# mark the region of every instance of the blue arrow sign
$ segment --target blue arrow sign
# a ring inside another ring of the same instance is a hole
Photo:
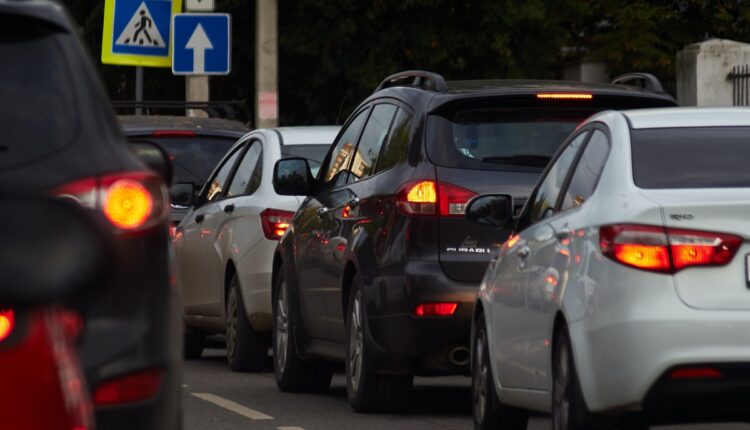
[[[225,75],[230,73],[231,67],[231,17],[227,14],[197,14],[189,13],[175,15],[173,19],[173,55],[172,70],[175,75]]]

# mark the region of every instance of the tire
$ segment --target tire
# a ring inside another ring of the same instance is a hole
[[[183,355],[186,360],[195,360],[201,358],[205,343],[205,335],[196,331],[188,327],[185,328],[183,351]]]
[[[283,265],[279,270],[274,291],[273,320],[273,332],[272,337],[274,374],[278,388],[283,392],[324,392],[329,388],[333,374],[333,370],[331,366],[325,363],[309,362],[302,361],[297,354],[296,348],[294,312],[288,286]]]
[[[472,362],[472,388],[473,404],[472,409],[475,430],[493,430],[497,429],[508,430],[523,430],[527,428],[528,420],[528,414],[522,410],[504,405],[500,401],[497,395],[491,365],[489,353],[487,333],[483,315],[478,315],[476,326],[474,331],[476,336],[473,340]]]
[[[602,426],[588,410],[580,386],[573,357],[570,338],[566,328],[557,331],[553,359],[552,430],[590,430],[602,428]]]
[[[413,375],[378,374],[371,369],[372,351],[366,339],[367,329],[367,320],[362,299],[362,284],[358,276],[354,278],[349,300],[347,316],[347,354],[345,365],[348,401],[353,410],[360,413],[371,412],[386,412],[403,411],[408,405],[413,383]]]
[[[229,293],[227,297],[226,313],[227,319],[226,329],[227,357],[230,368],[235,372],[261,371],[267,369],[269,361],[268,356],[269,342],[252,328],[247,318],[241,294],[238,277],[235,273],[230,282]]]

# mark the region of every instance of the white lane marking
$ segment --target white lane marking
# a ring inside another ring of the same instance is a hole
[[[305,430],[304,428],[300,427],[277,427],[277,430]]]
[[[253,420],[272,420],[274,418],[261,412],[248,408],[230,400],[208,393],[190,393],[194,396],[224,408],[228,410]]]

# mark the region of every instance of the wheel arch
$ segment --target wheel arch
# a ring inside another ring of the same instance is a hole
[[[342,277],[341,290],[341,307],[342,315],[346,315],[348,309],[350,292],[352,287],[353,281],[359,270],[353,259],[349,259],[346,264],[343,273]]]

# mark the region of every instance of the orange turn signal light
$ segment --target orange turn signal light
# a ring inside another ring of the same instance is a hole
[[[127,230],[139,228],[149,219],[153,209],[153,200],[149,191],[140,183],[136,181],[127,179],[115,181],[108,189],[104,199],[103,210],[107,218],[117,227]]]

